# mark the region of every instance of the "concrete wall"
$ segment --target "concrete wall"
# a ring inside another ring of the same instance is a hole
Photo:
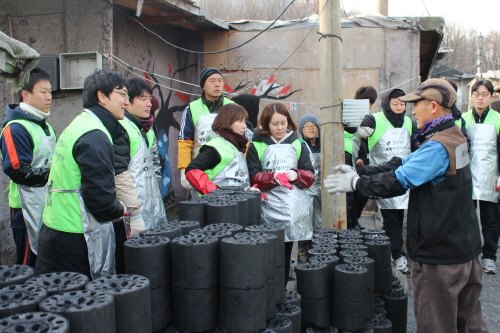
[[[285,61],[307,35],[310,29],[278,29],[267,30],[261,37],[242,47],[226,53],[205,56],[205,65],[223,69],[226,76],[225,82],[231,90],[243,85],[246,93],[263,94],[268,88],[276,88],[262,98],[281,101],[298,103],[295,110],[291,110],[292,117],[296,120],[306,114],[320,115],[319,108],[320,93],[319,76],[319,47],[317,29],[313,29],[304,42],[273,76],[262,80]],[[419,31],[399,29],[395,30],[383,28],[342,28],[342,47],[344,98],[353,98],[356,90],[362,85],[371,85],[380,91],[415,78],[399,87],[408,92],[417,87],[420,81],[417,77],[419,69]],[[254,36],[256,32],[228,31],[230,32],[205,32],[205,51],[211,51],[234,46]],[[262,100],[260,106],[261,111],[270,101]],[[380,105],[378,100],[371,111],[378,111]]]
[[[187,85],[170,80],[171,78],[196,84],[199,82],[199,73],[203,68],[203,56],[178,50],[166,44],[158,38],[137,25],[130,25],[122,15],[115,11],[113,31],[113,54],[126,63],[136,68],[135,70],[126,70],[116,62],[112,63],[112,67],[129,78],[136,77],[146,78],[152,80],[153,92],[160,102],[160,109],[155,124],[155,128],[161,149],[163,167],[162,192],[166,206],[170,207],[177,202],[188,197],[188,193],[180,184],[180,174],[177,168],[177,141],[181,117],[188,102],[198,98],[202,88]],[[199,51],[203,51],[203,37],[199,34],[186,29],[169,26],[149,26],[147,27],[171,43],[187,49]],[[168,89],[168,87],[195,94],[196,96],[185,94]],[[151,73],[146,75],[144,71]]]
[[[198,74],[203,65],[203,57],[178,51],[146,32],[139,25],[128,25],[122,15],[115,11],[101,0],[91,0],[83,2],[78,0],[49,0],[43,1],[21,0],[3,0],[0,9],[0,30],[9,35],[9,24],[7,16],[11,17],[12,37],[25,43],[42,54],[53,54],[96,51],[102,54],[113,53],[134,67],[182,80],[197,83]],[[175,95],[169,90],[155,85],[155,94],[161,102],[161,110],[158,116],[157,130],[161,135],[165,166],[164,188],[166,205],[172,204],[176,200],[187,196],[187,192],[178,185],[179,174],[176,168],[177,160],[176,155],[178,123],[185,105],[189,100],[186,95],[179,94]],[[54,91],[50,117],[47,119],[59,135],[75,116],[82,112],[81,90]],[[0,264],[12,263],[15,259],[15,255],[9,219],[7,195],[3,190],[8,186],[8,178],[0,171]],[[154,27],[153,30],[172,43],[189,49],[203,50],[203,39],[201,35],[181,28]],[[5,118],[5,105],[11,102],[11,84],[0,81],[0,120]],[[170,87],[177,87],[182,90],[199,93],[201,89],[187,87],[169,80],[164,81],[152,74],[151,80]],[[135,75],[105,58],[103,67],[116,69],[130,78]],[[176,180],[176,185],[170,186],[171,179]],[[143,72],[139,71],[139,75],[143,77]]]

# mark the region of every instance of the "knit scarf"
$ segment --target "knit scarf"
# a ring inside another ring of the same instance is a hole
[[[151,128],[153,124],[155,119],[153,115],[152,115],[148,118],[137,118],[141,123],[144,128],[145,133],[147,133]]]
[[[220,129],[218,132],[219,135],[226,140],[235,146],[238,150],[239,151],[245,154],[246,153],[248,140],[244,135],[241,135],[236,133],[231,130],[224,129]]]
[[[32,116],[40,120],[42,120],[46,117],[50,115],[50,111],[47,113],[45,113],[39,110],[32,106],[22,102],[19,105],[20,109]]]
[[[453,120],[453,113],[452,115],[451,113],[444,116],[437,118],[425,123],[421,135],[424,136],[425,136],[426,133],[443,123],[449,120]]]

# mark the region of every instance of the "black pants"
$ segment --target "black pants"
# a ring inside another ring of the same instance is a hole
[[[30,266],[34,268],[36,263],[37,256],[32,252],[31,247],[27,241],[28,239],[27,228],[12,228],[13,237],[16,248],[17,261],[15,262],[19,265],[26,265]]]
[[[482,252],[483,258],[490,259],[496,261],[496,256],[498,244],[498,226],[499,212],[497,207],[497,203],[479,200],[480,218],[482,233],[484,241],[484,244],[482,248]],[[473,200],[475,207],[477,207],[477,201]]]
[[[285,242],[285,287],[286,287],[288,280],[290,271],[291,259],[291,255],[293,247],[293,242]]]
[[[10,207],[10,225],[12,229],[13,237],[14,242],[16,247],[16,255],[17,257],[16,264],[23,265],[27,265],[35,268],[36,260],[36,255],[31,251],[31,247],[29,244],[29,239],[23,214],[22,209],[18,208],[14,208]]]
[[[404,217],[404,209],[381,209],[381,214],[383,218],[383,228],[390,239],[392,256],[394,260],[398,259],[403,253],[402,229]]]
[[[87,244],[83,233],[71,233],[55,230],[43,225],[40,232],[38,250],[38,256],[35,268],[35,275],[56,272],[75,272],[84,274],[91,278],[90,271],[90,266],[88,256]]]
[[[346,195],[346,205],[347,225],[347,229],[352,229],[357,226],[360,226],[359,223],[357,215],[357,208],[356,204],[357,204],[356,198],[357,200],[356,192],[347,192]]]
[[[358,192],[354,192],[354,205],[355,215],[358,220],[361,216],[365,206],[369,198],[365,196],[363,196]]]
[[[115,252],[116,270],[116,274],[126,274],[125,267],[125,263],[124,244],[127,239],[124,225],[123,221],[113,223],[115,235],[116,248]]]

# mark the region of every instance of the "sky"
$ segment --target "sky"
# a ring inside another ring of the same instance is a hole
[[[500,0],[480,0],[476,1],[454,0],[389,0],[389,16],[429,16],[439,16],[444,17],[445,21],[462,23],[464,27],[471,28],[483,34],[487,34],[491,30],[495,30],[500,31]],[[354,9],[364,13],[371,13],[376,11],[376,6],[377,0],[341,0],[341,6],[343,4],[347,13]]]

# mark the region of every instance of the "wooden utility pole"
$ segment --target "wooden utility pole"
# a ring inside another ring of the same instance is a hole
[[[320,8],[323,12],[320,17],[320,25],[319,29],[320,39],[320,75],[321,97],[321,125],[322,159],[322,179],[333,172],[334,165],[344,164],[344,141],[342,119],[342,99],[343,94],[342,77],[343,73],[342,66],[341,14],[340,9],[340,0],[320,0]],[[329,195],[323,186],[322,195],[322,208],[323,228],[346,229],[346,194],[336,195]]]
[[[388,16],[388,0],[377,0],[377,11],[384,16]]]

